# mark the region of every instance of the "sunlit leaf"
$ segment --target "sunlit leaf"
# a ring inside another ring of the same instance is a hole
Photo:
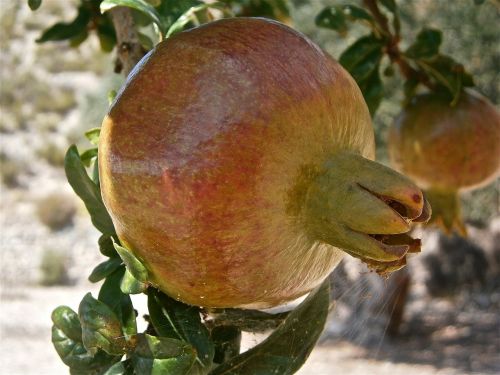
[[[53,311],[52,316],[53,325],[52,328],[52,342],[58,354],[63,362],[72,369],[72,373],[79,371],[87,374],[107,368],[113,363],[117,361],[119,357],[109,355],[102,351],[97,351],[94,355],[87,351],[82,342],[82,330],[78,316],[73,310],[66,306],[60,306]]]
[[[164,33],[165,27],[157,10],[151,5],[145,1],[141,0],[103,0],[100,5],[100,9],[102,13],[106,12],[118,6],[122,6],[132,8],[136,10],[141,12],[146,15],[158,26],[160,30]]]
[[[80,156],[80,158],[83,164],[87,167],[89,167],[91,163],[92,159],[93,160],[96,156],[97,158],[98,150],[97,148],[92,148],[83,152]]]
[[[121,291],[126,294],[138,294],[142,293],[147,289],[148,285],[149,284],[141,282],[134,277],[128,270],[126,270],[121,282],[120,287]]]
[[[175,375],[188,375],[195,361],[196,357],[194,348],[185,342],[169,338],[151,336],[146,334],[139,335],[136,349],[131,359],[136,374],[153,375],[165,375],[170,374]]]
[[[308,357],[320,335],[324,327],[328,313],[329,305],[329,282],[327,279],[321,286],[309,295],[307,299],[292,312],[283,323],[263,342],[246,352],[235,357],[215,368],[209,375],[244,375],[267,374],[293,374],[301,367]]]
[[[113,257],[103,262],[96,266],[88,278],[89,281],[94,283],[102,280],[108,276],[112,273],[119,267],[122,265],[122,260],[118,257]]]
[[[111,219],[102,201],[99,188],[89,177],[81,160],[77,149],[75,145],[72,145],[68,150],[65,157],[65,170],[68,181],[77,195],[82,199],[91,217],[92,222],[96,228],[104,234],[114,234],[114,227]]]
[[[99,292],[98,299],[109,307],[117,316],[121,323],[122,329],[126,337],[126,339],[133,342],[137,331],[136,315],[129,295],[125,294],[121,291],[121,284],[125,271],[125,267],[120,267],[108,276],[107,276]]]
[[[89,292],[83,299],[80,304],[78,313],[82,327],[82,340],[84,345],[87,350],[94,353],[101,349],[112,355],[121,355],[127,352],[127,344],[121,328],[121,324],[114,312],[108,306],[102,302],[93,298]]]
[[[142,263],[131,251],[120,245],[115,242],[114,247],[123,261],[130,273],[139,281],[145,283],[148,279],[148,272],[146,268]]]

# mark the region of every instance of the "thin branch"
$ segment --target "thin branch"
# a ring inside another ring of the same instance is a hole
[[[404,58],[399,48],[400,39],[399,35],[394,35],[391,31],[387,17],[380,11],[376,0],[363,0],[364,6],[369,10],[377,24],[378,24],[380,28],[387,37],[386,53],[390,59],[392,63],[397,64],[402,75],[407,79],[415,79],[430,89],[435,89],[434,85],[426,74],[413,68]]]
[[[138,34],[135,28],[133,17],[130,9],[126,7],[116,7],[110,10],[112,21],[115,29],[117,40],[117,59],[115,67],[115,73],[123,73],[126,77],[133,68],[140,60],[144,56],[145,52],[140,43]]]

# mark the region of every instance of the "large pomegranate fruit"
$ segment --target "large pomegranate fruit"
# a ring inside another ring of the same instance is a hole
[[[401,171],[414,179],[422,188],[427,189],[426,195],[433,208],[433,221],[443,226],[448,232],[454,229],[465,236],[465,228],[461,218],[457,192],[477,188],[487,184],[497,177],[500,171],[500,115],[496,108],[486,99],[473,91],[464,91],[456,105],[451,106],[449,96],[439,93],[428,93],[415,97],[396,119],[389,133],[389,149],[392,162]]]
[[[380,273],[402,267],[407,251],[417,251],[420,243],[404,234],[410,230],[410,220],[425,217],[423,194],[409,179],[371,160],[374,156],[374,137],[368,109],[355,82],[343,68],[304,36],[280,23],[252,18],[236,18],[217,21],[179,34],[161,43],[138,64],[104,120],[99,145],[99,163],[102,194],[120,239],[148,268],[152,283],[168,294],[186,303],[211,307],[271,307],[299,297],[321,283],[342,258],[344,251],[366,261]]]

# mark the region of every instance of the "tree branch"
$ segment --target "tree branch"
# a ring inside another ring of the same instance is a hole
[[[115,29],[117,40],[117,60],[115,66],[115,73],[123,73],[126,77],[133,68],[140,60],[144,56],[145,52],[140,43],[139,40],[138,34],[135,28],[131,10],[126,7],[116,7],[110,10],[111,18]]]

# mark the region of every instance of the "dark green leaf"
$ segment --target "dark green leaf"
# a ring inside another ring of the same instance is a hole
[[[144,33],[138,32],[138,37],[142,47],[148,51],[154,48],[154,42],[146,35]]]
[[[108,235],[101,235],[98,241],[99,249],[102,254],[108,257],[119,257],[114,247],[112,238]]]
[[[372,71],[371,75],[361,82],[359,84],[361,90],[364,98],[368,106],[370,113],[373,118],[383,98],[384,94],[384,87],[380,77],[378,66]]]
[[[100,349],[112,355],[121,355],[127,352],[128,349],[126,341],[121,328],[121,324],[116,315],[107,305],[100,301],[95,299],[88,293],[81,302],[79,308],[79,316],[82,327],[82,340],[86,349],[92,353],[96,353]]]
[[[28,0],[28,4],[31,10],[33,11],[37,10],[40,6],[42,2],[42,0]]]
[[[102,286],[99,293],[98,299],[109,307],[117,316],[121,323],[123,331],[127,337],[125,338],[132,340],[137,332],[136,315],[129,295],[125,294],[121,291],[121,282],[125,273],[125,267],[120,267],[107,277]]]
[[[191,344],[196,350],[199,364],[206,368],[211,365],[214,355],[214,347],[207,329],[201,321],[199,308],[181,303],[152,288],[148,289],[148,308],[150,315],[151,321],[156,331],[160,336],[173,338],[181,340]]]
[[[65,157],[65,170],[68,181],[77,195],[82,199],[90,214],[92,222],[96,228],[104,234],[114,235],[114,227],[110,217],[102,201],[99,188],[89,177],[81,160],[77,149],[75,145],[72,145],[68,150]]]
[[[83,152],[80,156],[80,158],[83,164],[87,167],[89,167],[91,163],[92,159],[94,159],[96,156],[97,158],[98,150],[97,148],[92,148]]]
[[[382,5],[388,10],[393,13],[395,13],[397,9],[397,6],[395,0],[379,0]]]
[[[346,17],[343,10],[341,6],[331,6],[324,9],[316,16],[315,20],[316,26],[335,30],[341,33],[346,33],[347,29]]]
[[[359,61],[356,65],[350,66],[348,70],[353,77],[360,86],[364,80],[365,80],[372,76],[374,71],[378,71],[380,63],[383,53],[381,49],[375,49],[374,51],[367,55],[364,59]]]
[[[114,272],[117,268],[121,266],[122,262],[121,258],[117,257],[113,257],[103,262],[96,266],[89,277],[88,276],[89,281],[94,283],[102,280]]]
[[[329,283],[327,279],[319,288],[310,294],[306,300],[293,311],[288,317],[265,341],[244,353],[237,356],[222,364],[213,370],[209,375],[219,375],[226,374],[236,375],[293,374],[302,366],[312,350],[324,327],[328,313],[329,305]]]
[[[147,289],[148,285],[147,283],[143,283],[138,280],[127,270],[126,270],[121,282],[120,287],[121,291],[126,294],[138,294],[142,293]]]
[[[241,338],[241,331],[238,327],[232,326],[221,326],[219,327],[215,327],[211,332],[211,337],[215,347],[214,362],[219,364],[227,361],[231,358],[239,354],[240,350]]]
[[[83,32],[86,31],[87,26],[91,18],[90,10],[83,6],[78,7],[78,13],[76,18],[72,22],[68,23],[57,23],[48,29],[44,31],[40,38],[36,40],[37,43],[41,43],[49,41],[58,41],[70,39],[76,37]]]
[[[484,4],[486,0],[474,0],[474,2],[476,5],[480,5]]]
[[[106,12],[115,7],[119,6],[123,6],[132,8],[143,13],[149,17],[158,27],[162,32],[163,35],[165,30],[166,29],[156,9],[145,1],[141,0],[105,0],[101,2],[100,9],[102,13]]]
[[[186,343],[181,341],[169,338],[151,336],[146,334],[139,335],[136,349],[131,359],[134,367],[135,373],[143,375],[167,375],[165,374],[180,375],[189,374],[196,358],[195,351],[193,347]]]
[[[340,64],[349,71],[362,62],[373,53],[377,54],[381,52],[383,45],[382,41],[378,39],[372,34],[368,35],[360,38],[354,43],[345,50],[341,55],[339,59]]]
[[[115,242],[114,247],[117,252],[123,261],[129,271],[137,280],[141,282],[146,283],[148,279],[148,271],[140,260],[129,250],[121,246]]]
[[[52,316],[53,325],[52,328],[52,342],[58,354],[63,362],[73,370],[80,370],[88,374],[96,370],[106,369],[120,357],[111,356],[100,350],[94,355],[87,351],[82,342],[82,331],[78,315],[71,308],[64,306],[60,306],[53,311]]]
[[[442,55],[438,55],[433,58],[428,60],[420,59],[415,61],[419,66],[421,68],[441,85],[447,89],[453,97],[453,102],[457,101],[463,86],[473,86],[473,80],[471,75],[465,71],[464,67],[448,56]]]
[[[100,23],[97,29],[98,36],[101,48],[102,51],[107,52],[111,52],[117,43],[115,31],[113,26],[110,22]]]
[[[440,30],[432,29],[428,28],[424,28],[418,34],[415,42],[406,50],[405,55],[410,58],[415,59],[427,59],[431,58],[435,56],[439,53],[439,48],[441,44],[442,40],[442,34]]]
[[[103,375],[134,375],[133,369],[129,359],[124,361],[115,363],[115,364],[106,371]]]
[[[83,31],[74,37],[73,36],[70,40],[70,46],[74,48],[78,47],[81,44],[87,39],[89,34],[87,30],[83,30]]]

